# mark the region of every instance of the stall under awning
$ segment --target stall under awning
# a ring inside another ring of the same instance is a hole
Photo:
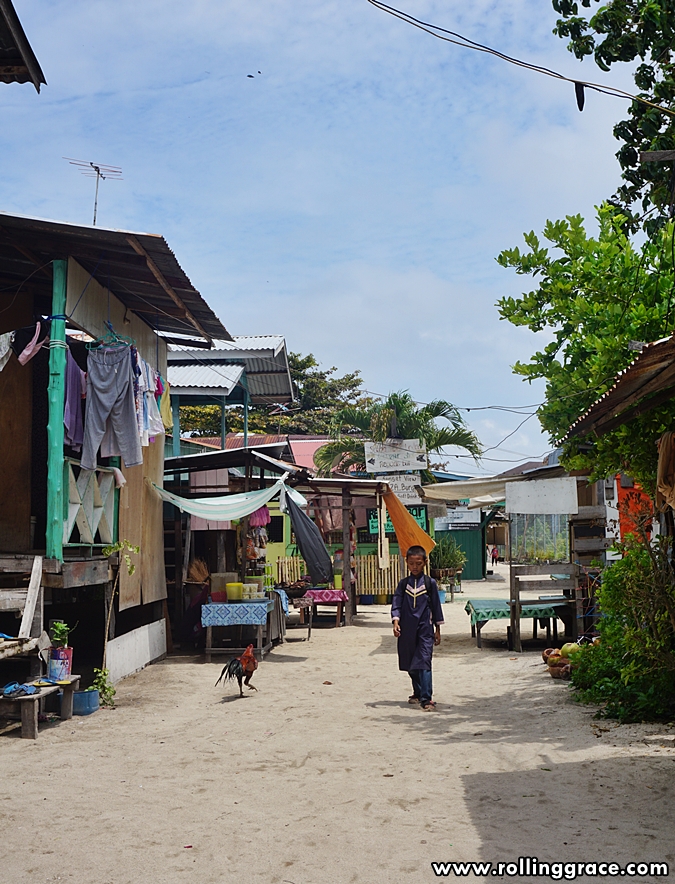
[[[488,505],[505,500],[506,484],[513,481],[522,481],[524,476],[516,476],[512,477],[493,477],[479,478],[462,481],[442,483],[422,486],[424,497],[428,499],[450,501],[482,498],[486,496],[490,498]]]

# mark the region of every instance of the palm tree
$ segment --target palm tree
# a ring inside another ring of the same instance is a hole
[[[476,459],[481,453],[482,447],[475,433],[467,428],[458,410],[445,400],[436,400],[426,405],[419,407],[406,390],[389,395],[384,401],[370,403],[363,406],[348,406],[335,413],[331,432],[332,440],[315,452],[314,461],[321,475],[329,475],[334,469],[345,471],[353,467],[363,472],[367,472],[364,445],[366,441],[383,442],[388,438],[418,439],[425,444],[428,452],[439,452],[446,446],[461,447]],[[451,426],[439,427],[435,421],[440,418],[446,419]],[[427,473],[427,481],[434,481]]]

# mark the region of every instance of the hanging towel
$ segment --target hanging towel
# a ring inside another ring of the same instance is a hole
[[[405,556],[410,547],[416,545],[422,546],[427,554],[436,546],[435,542],[419,525],[397,496],[391,491],[383,493],[385,504],[395,531],[401,554]]]
[[[657,509],[662,512],[669,506],[675,509],[675,433],[668,431],[662,435],[658,443],[657,493],[656,500]]]
[[[165,384],[163,393],[160,400],[160,413],[165,429],[173,429],[173,418],[170,394],[170,386],[167,380]]]
[[[133,371],[130,348],[104,350],[91,350],[88,355],[87,396],[83,449],[81,463],[83,469],[95,470],[97,452],[109,425],[126,467],[138,465],[144,462],[137,428],[134,394]]]
[[[81,451],[84,435],[84,428],[82,416],[82,379],[84,374],[79,367],[68,348],[66,355],[65,400],[64,412],[65,444],[77,451]]]
[[[41,320],[34,325],[15,330],[12,344],[12,348],[17,356],[20,364],[24,365],[32,358],[33,358],[43,345],[48,339],[51,327],[50,321]]]
[[[2,371],[7,363],[12,352],[11,343],[12,333],[10,332],[0,335],[0,371]]]

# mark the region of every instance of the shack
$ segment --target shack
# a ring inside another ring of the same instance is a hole
[[[0,453],[5,478],[0,493],[0,578],[10,587],[26,582],[35,556],[44,557],[39,609],[46,620],[62,619],[78,627],[73,636],[76,666],[100,664],[108,607],[113,603],[107,657],[113,681],[129,674],[166,653],[164,556],[162,503],[148,487],[146,479],[162,485],[164,458],[163,425],[142,440],[142,463],[128,467],[119,456],[99,457],[94,469],[82,469],[81,451],[64,422],[67,403],[74,418],[81,406],[80,392],[74,392],[88,361],[87,345],[110,334],[132,343],[148,379],[167,379],[167,344],[175,339],[196,341],[208,348],[214,338],[227,339],[229,334],[184,273],[162,236],[74,225],[0,213]],[[103,555],[102,548],[122,539],[140,547],[133,575],[121,567],[118,597],[111,599],[114,562]],[[0,620],[11,635],[12,621]]]

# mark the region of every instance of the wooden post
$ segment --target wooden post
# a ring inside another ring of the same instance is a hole
[[[351,538],[350,537],[350,522],[351,496],[348,488],[343,487],[342,492],[343,548],[343,588],[348,595],[348,599],[346,603],[346,625],[352,625],[355,610],[354,599],[352,589],[350,553]]]
[[[63,493],[64,471],[64,421],[65,383],[66,356],[65,319],[52,319],[50,337],[48,400],[48,421],[47,430],[48,444],[47,467],[47,508],[46,557],[63,561],[63,538],[64,512]],[[64,316],[66,307],[67,281],[67,260],[54,260],[53,268],[52,316]]]
[[[249,517],[247,516],[242,518],[241,523],[241,538],[242,544],[241,555],[242,559],[241,564],[241,578],[243,583],[246,583],[247,554],[247,538],[249,523]],[[250,457],[247,456],[245,471],[245,492],[250,491],[251,466]],[[246,437],[243,444],[246,448]]]
[[[172,395],[171,399],[173,422],[172,432],[173,454],[174,458],[180,456],[180,397],[177,395]]]
[[[225,450],[226,446],[226,397],[223,397],[221,403],[221,450]]]
[[[243,442],[244,448],[248,448],[248,422],[249,396],[247,388],[245,386],[244,391],[244,404],[243,427],[243,435],[244,433]]]

